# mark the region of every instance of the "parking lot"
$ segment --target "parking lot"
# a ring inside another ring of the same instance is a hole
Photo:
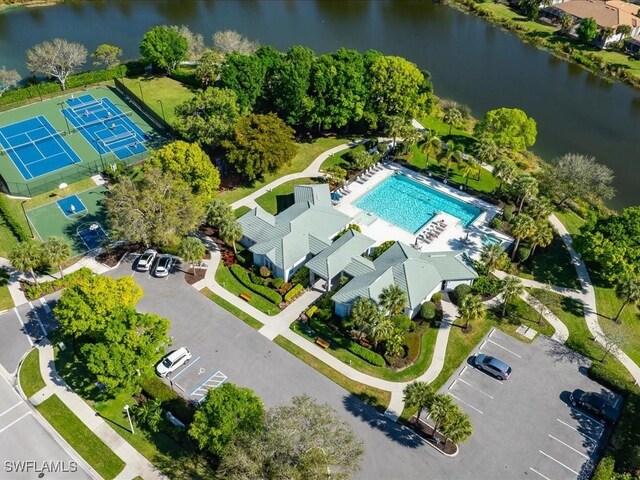
[[[620,399],[586,377],[587,360],[557,343],[540,336],[531,345],[521,342],[495,329],[480,344],[474,353],[482,353],[496,357],[510,365],[513,370],[509,380],[501,381],[473,367],[471,359],[456,372],[440,391],[452,397],[471,417],[475,431],[469,443],[461,446],[459,456],[467,457],[464,463],[475,458],[481,470],[476,470],[475,478],[490,478],[488,472],[504,472],[504,478],[536,478],[544,480],[564,480],[589,478],[610,432],[601,421],[572,406],[569,399],[570,392],[577,388],[608,394],[619,408]],[[480,472],[487,468],[486,477]]]

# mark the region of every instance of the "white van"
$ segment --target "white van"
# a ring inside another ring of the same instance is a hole
[[[156,373],[161,377],[165,377],[187,362],[192,358],[192,355],[186,347],[182,347],[167,354],[156,367]]]

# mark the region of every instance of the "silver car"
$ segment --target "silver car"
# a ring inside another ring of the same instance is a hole
[[[474,359],[474,363],[477,368],[496,377],[501,380],[507,380],[512,372],[512,368],[504,362],[494,357],[478,353]]]
[[[153,274],[157,277],[162,278],[168,276],[173,266],[174,260],[172,256],[167,254],[165,254],[157,257],[157,258]]]
[[[149,271],[157,254],[156,250],[151,249],[147,249],[139,258],[137,264],[137,270],[142,271]]]

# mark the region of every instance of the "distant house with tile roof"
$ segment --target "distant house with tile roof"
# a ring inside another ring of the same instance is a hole
[[[407,294],[408,304],[406,314],[413,318],[418,312],[422,304],[431,298],[434,293],[443,290],[449,290],[460,284],[471,284],[477,275],[470,260],[460,251],[435,252],[421,252],[401,242],[396,242],[393,246],[372,262],[370,271],[362,272],[353,278],[332,297],[336,314],[342,316],[349,315],[353,303],[359,298],[370,298],[377,301],[383,289],[393,284],[397,285]]]

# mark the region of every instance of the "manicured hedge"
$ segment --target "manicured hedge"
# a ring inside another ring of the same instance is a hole
[[[29,236],[21,224],[17,220],[14,216],[8,205],[6,197],[4,195],[0,195],[0,215],[4,220],[5,223],[18,240],[23,241],[27,241],[29,238]]]
[[[614,471],[615,464],[615,460],[613,456],[607,454],[601,459],[596,468],[592,477],[592,480],[611,480],[615,478]]]
[[[253,283],[250,279],[247,271],[239,265],[235,264],[230,267],[232,273],[240,283],[252,291],[262,296],[277,305],[282,302],[282,298],[280,294],[273,290],[267,287]]]
[[[312,318],[315,313],[317,312],[318,308],[317,306],[313,305],[306,311],[306,315],[308,318]]]
[[[186,403],[182,397],[181,397],[161,380],[155,376],[149,375],[142,380],[140,384],[143,394],[148,398],[157,400],[161,402],[163,409],[170,411],[180,420],[187,425],[192,422],[195,411],[193,407]]]
[[[347,346],[347,350],[357,356],[371,364],[375,366],[382,367],[386,365],[384,358],[379,354],[360,345],[354,342],[350,342]]]
[[[293,299],[300,293],[303,291],[304,287],[302,284],[296,284],[290,291],[285,294],[284,299],[287,303]]]
[[[66,275],[62,278],[46,282],[42,282],[38,285],[29,285],[23,288],[26,296],[28,300],[33,300],[52,293],[63,288],[69,287],[80,280],[89,278],[95,274],[89,269],[85,267]]]

